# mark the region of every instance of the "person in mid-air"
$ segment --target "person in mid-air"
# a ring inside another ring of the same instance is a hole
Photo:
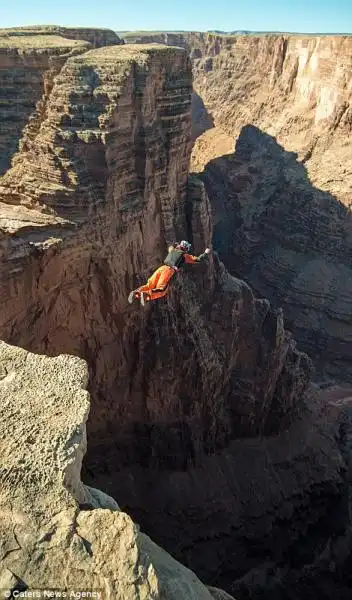
[[[151,276],[145,285],[141,286],[135,290],[131,291],[128,297],[128,302],[132,303],[135,299],[139,299],[143,307],[146,302],[160,298],[166,295],[168,291],[168,286],[171,279],[184,263],[191,264],[197,263],[205,259],[210,252],[210,248],[206,248],[204,252],[198,256],[194,256],[189,253],[191,249],[191,244],[184,240],[179,243],[176,243],[168,247],[168,253],[163,263]]]

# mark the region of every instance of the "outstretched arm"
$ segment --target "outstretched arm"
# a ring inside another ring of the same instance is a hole
[[[200,262],[205,259],[210,252],[211,251],[210,248],[206,248],[204,252],[198,256],[194,256],[186,253],[184,255],[185,262],[189,264],[194,264]]]

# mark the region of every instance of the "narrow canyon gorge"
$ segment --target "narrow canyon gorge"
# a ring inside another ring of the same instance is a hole
[[[12,587],[70,586],[80,577],[87,586],[104,589],[109,599],[287,600],[351,600],[352,545],[351,454],[352,445],[351,294],[351,146],[351,41],[340,37],[226,36],[192,33],[132,39],[104,30],[53,27],[0,30],[1,127],[0,132],[0,281],[1,509],[0,584]],[[188,266],[175,279],[167,297],[144,308],[128,305],[127,295],[161,263],[171,240],[190,239],[195,254],[212,244],[214,250],[203,264]]]
[[[352,158],[350,141],[352,128],[352,40],[351,36],[216,35],[204,33],[172,33],[144,36],[131,34],[125,36],[125,42],[155,41],[185,47],[192,58],[195,91],[193,97],[195,132],[198,137],[192,153],[191,169],[202,176],[214,214],[214,244],[227,269],[234,275],[245,279],[258,297],[268,298],[276,307],[283,307],[286,327],[292,332],[301,350],[307,352],[314,361],[317,381],[332,383],[336,381],[352,382],[351,359],[352,321],[351,316],[352,285],[351,262],[352,232]]]

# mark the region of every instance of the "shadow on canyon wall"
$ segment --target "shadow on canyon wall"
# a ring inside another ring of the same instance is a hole
[[[251,285],[257,296],[268,298],[276,308],[283,307],[286,328],[291,330],[301,350],[307,352],[314,361],[319,379],[326,375],[332,379],[352,381],[352,353],[350,341],[352,334],[351,307],[352,297],[352,212],[332,195],[317,188],[310,182],[305,165],[297,160],[297,154],[287,151],[271,136],[251,124],[242,128],[233,154],[219,157],[209,162],[200,176],[204,182],[213,209],[214,229],[213,244],[230,273],[244,279]]]
[[[194,140],[207,130],[214,128],[214,122],[212,117],[206,108],[202,99],[197,92],[193,91],[191,101],[192,127],[192,139]]]

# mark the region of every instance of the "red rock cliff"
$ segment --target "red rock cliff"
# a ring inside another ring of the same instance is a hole
[[[25,38],[32,38],[31,42],[37,43],[33,40],[33,36],[37,37],[42,35],[49,36],[60,36],[67,39],[85,41],[89,42],[94,49],[102,46],[124,44],[123,40],[112,30],[104,28],[80,27],[65,27],[53,25],[43,25],[37,26],[17,27],[5,29],[0,29],[0,35],[3,37],[17,38],[17,42],[21,45],[21,41]]]
[[[219,165],[221,172],[217,195],[211,193],[211,200],[218,216],[216,232],[218,241],[231,238],[232,253],[220,254],[231,272],[244,277],[255,289],[257,294],[270,298],[276,306],[283,306],[289,327],[302,348],[313,358],[321,379],[324,375],[343,380],[351,380],[349,340],[351,335],[350,306],[352,295],[350,266],[351,244],[351,226],[350,211],[342,209],[341,203],[349,207],[352,171],[350,147],[351,121],[352,42],[350,37],[267,36],[263,37],[242,36],[227,39],[218,48],[214,57],[214,42],[209,40],[204,44],[202,57],[194,61],[196,88],[218,127],[235,139],[240,133],[233,161],[213,162],[207,166],[205,176],[212,180]],[[256,135],[246,124],[256,125],[257,130],[275,137],[279,145],[275,148],[267,135]],[[195,158],[206,154],[206,139],[198,142],[195,149]],[[221,213],[217,199],[222,195],[226,200],[226,211]],[[219,189],[220,180],[225,182],[221,193]],[[296,152],[296,162],[291,152]]]
[[[345,463],[335,438],[337,431],[307,394],[310,366],[308,358],[296,350],[292,337],[284,330],[282,312],[273,310],[268,301],[255,299],[249,285],[229,275],[215,254],[208,263],[186,269],[177,279],[167,300],[149,306],[143,311],[126,303],[127,293],[161,262],[168,242],[183,236],[191,238],[198,253],[212,240],[210,204],[201,182],[188,178],[191,143],[191,66],[185,50],[156,46],[125,46],[96,49],[68,58],[57,73],[43,102],[39,102],[21,141],[20,151],[1,181],[0,226],[1,287],[0,335],[5,341],[51,355],[63,352],[82,356],[89,362],[92,408],[88,431],[90,446],[85,475],[110,492],[156,539],[210,583],[221,581],[228,587],[258,565],[266,572],[265,556],[274,566],[308,534],[309,528],[331,516],[344,484]],[[330,539],[323,529],[318,543]],[[250,577],[242,585],[251,589]]]
[[[194,60],[195,87],[212,115],[215,124],[235,139],[244,125],[251,124],[276,137],[286,150],[297,152],[299,159],[304,161],[312,184],[333,194],[346,205],[351,204],[350,191],[352,179],[352,162],[347,143],[351,132],[352,120],[351,93],[352,61],[352,39],[348,36],[281,36],[277,35],[253,36],[212,36],[208,34],[201,44],[201,57]]]
[[[352,39],[347,36],[296,36],[276,35],[254,36],[222,36],[195,33],[185,36],[192,50],[195,87],[216,127],[197,140],[193,153],[193,169],[202,170],[207,163],[204,175],[208,182],[207,190],[216,216],[215,243],[232,274],[244,277],[253,287],[257,295],[268,297],[276,307],[283,306],[287,324],[302,349],[310,354],[317,368],[317,376],[352,381],[350,341],[351,333],[350,307],[352,296],[350,262],[352,240],[350,210],[342,209],[351,205],[352,164],[350,144],[352,121],[351,94],[352,70]],[[231,145],[235,153],[233,159],[208,160],[231,152]]]
[[[235,154],[214,159],[208,163],[202,175],[211,199],[215,222],[214,243],[225,263],[233,274],[243,277],[253,285],[257,295],[272,298],[275,304],[284,307],[286,325],[292,330],[300,345],[314,360],[317,379],[335,378],[345,381],[352,380],[350,337],[352,333],[350,315],[352,288],[351,260],[352,254],[352,222],[350,212],[330,194],[313,186],[307,177],[305,166],[297,160],[297,155],[288,152],[271,137],[253,126],[243,128],[237,141]]]
[[[167,239],[174,239],[185,231],[195,238],[196,250],[201,250],[211,239],[211,223],[207,197],[196,185],[187,197],[187,171],[190,149],[190,111],[191,75],[185,51],[158,47],[136,48],[131,47],[99,49],[68,59],[55,80],[48,102],[35,115],[36,128],[27,130],[22,141],[22,149],[3,178],[3,258],[16,250],[14,263],[4,261],[4,276],[2,323],[4,338],[51,354],[66,348],[94,359],[92,384],[101,397],[97,418],[92,425],[100,434],[94,437],[99,445],[109,430],[119,424],[120,433],[139,423],[182,421],[189,412],[189,432],[195,456],[224,443],[230,435],[282,428],[284,423],[270,419],[272,404],[284,412],[299,409],[299,399],[306,386],[309,369],[307,359],[295,351],[293,342],[283,330],[281,313],[276,314],[265,301],[255,301],[250,289],[242,282],[233,282],[213,259],[179,282],[168,304],[153,305],[144,315],[126,307],[126,293],[162,259]],[[297,371],[289,395],[281,399],[277,395],[288,361]],[[165,353],[160,356],[157,347],[148,345],[154,330]],[[215,341],[219,327],[233,334],[222,337],[222,350]],[[245,379],[247,391],[241,402],[230,399],[241,395],[239,380]],[[37,270],[40,284],[34,275],[27,281],[30,263]],[[199,374],[200,383],[187,381],[186,373]],[[168,397],[161,405],[155,406],[155,398]],[[219,396],[218,415],[213,402]],[[23,299],[26,298],[27,310],[22,313]],[[138,456],[145,457],[146,448],[140,449]],[[248,350],[240,352],[242,342]],[[260,352],[261,368],[256,364]]]
[[[13,156],[17,150],[23,129],[29,121],[33,122],[33,114],[37,103],[43,104],[52,86],[52,80],[69,56],[82,52],[93,47],[124,43],[111,30],[77,29],[43,26],[44,27],[0,29],[0,83],[2,98],[1,108],[0,151],[0,177],[9,167]]]

